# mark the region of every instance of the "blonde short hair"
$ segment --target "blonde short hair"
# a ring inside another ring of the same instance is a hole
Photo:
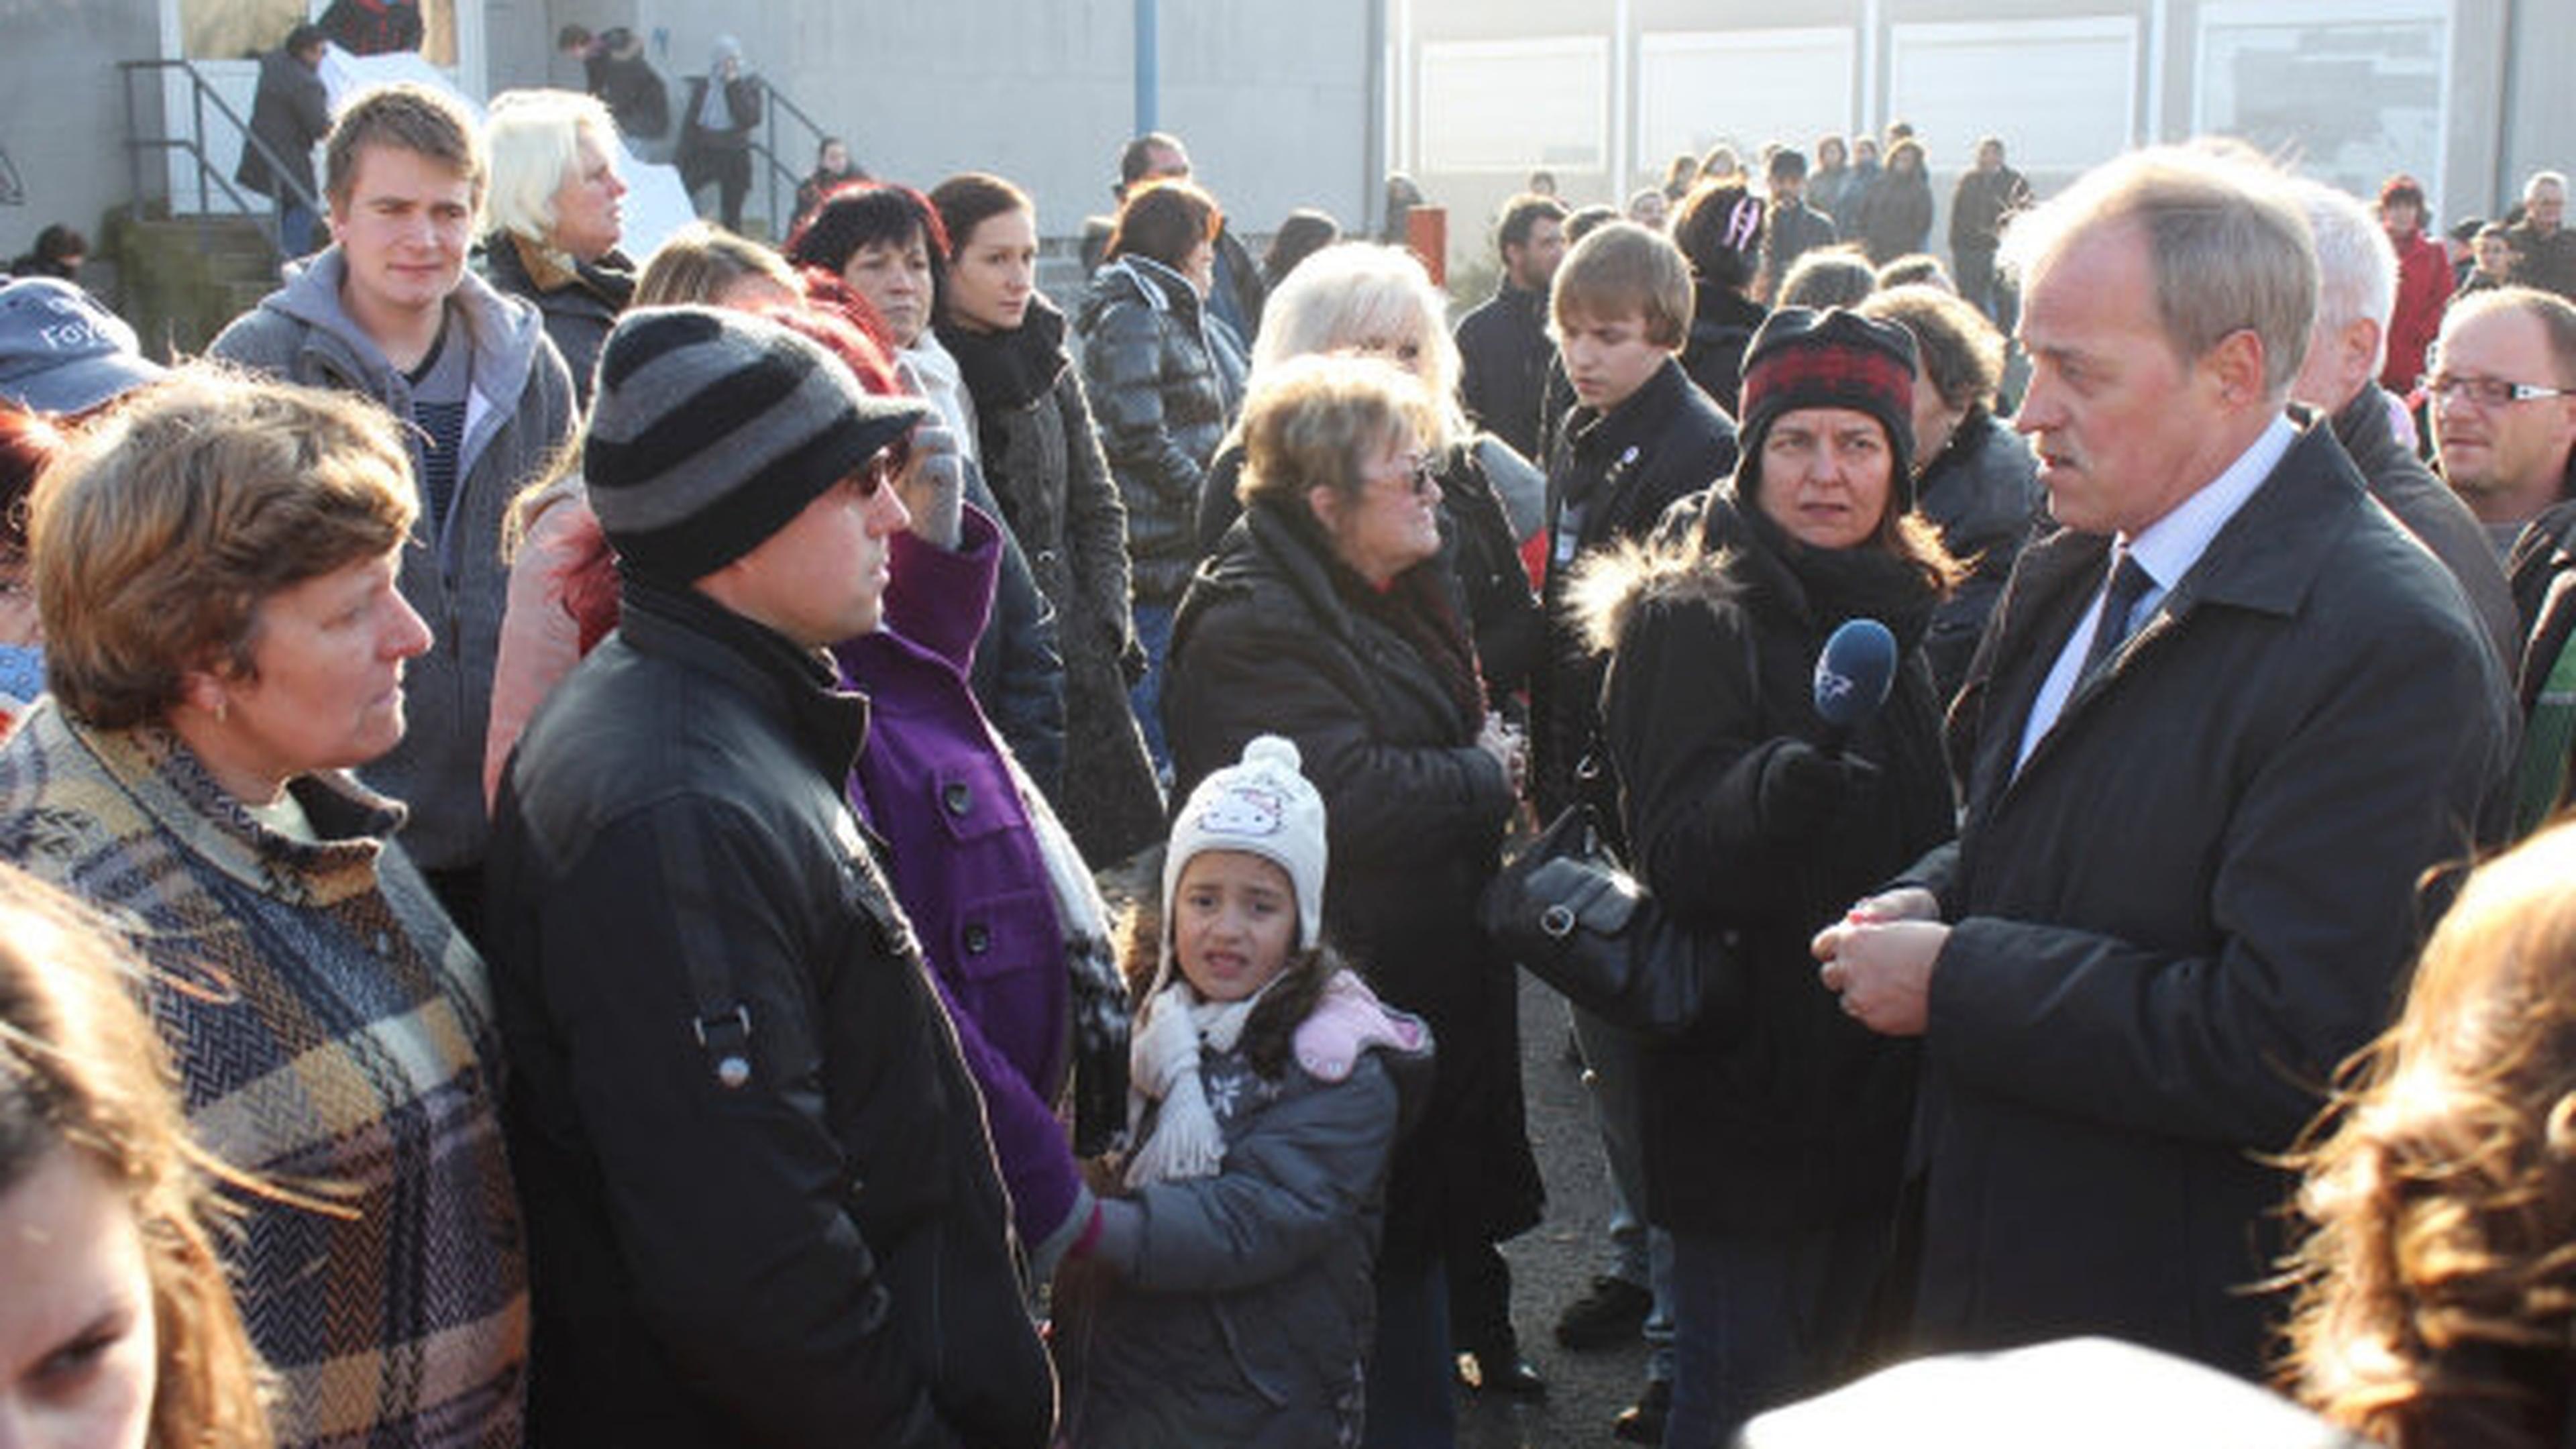
[[[1246,458],[1237,496],[1248,506],[1265,500],[1280,507],[1321,486],[1350,499],[1364,489],[1367,453],[1408,432],[1419,439],[1436,436],[1437,414],[1419,379],[1389,361],[1326,354],[1292,358],[1251,384],[1240,423]]]
[[[1392,342],[1413,342],[1419,349],[1416,372],[1441,418],[1441,431],[1424,439],[1434,447],[1466,429],[1456,398],[1462,361],[1445,323],[1446,301],[1417,258],[1400,247],[1348,241],[1315,252],[1285,277],[1263,306],[1262,324],[1253,347],[1252,375],[1261,378],[1294,358]]]
[[[582,140],[588,139],[614,164],[620,150],[616,125],[606,105],[591,95],[555,89],[505,90],[491,101],[483,134],[491,176],[486,218],[492,231],[508,232],[540,245],[550,245],[559,219],[554,199],[565,183],[580,173]]]
[[[796,274],[775,250],[706,221],[688,223],[668,237],[647,259],[638,277],[632,306],[711,305],[731,284],[748,276],[771,280],[791,293],[802,293]]]
[[[97,728],[120,729],[158,720],[178,701],[187,672],[223,665],[252,678],[259,604],[282,589],[393,550],[407,538],[418,510],[408,455],[394,419],[379,405],[351,394],[289,385],[193,363],[146,390],[85,434],[38,479],[32,494],[28,535],[32,577],[45,634],[48,684],[66,711]]]

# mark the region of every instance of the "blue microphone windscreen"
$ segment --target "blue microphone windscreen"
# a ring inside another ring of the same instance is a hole
[[[1817,660],[1813,683],[1815,709],[1827,724],[1842,729],[1854,728],[1872,717],[1890,693],[1897,662],[1897,648],[1892,633],[1877,620],[1863,618],[1847,621],[1832,633]]]

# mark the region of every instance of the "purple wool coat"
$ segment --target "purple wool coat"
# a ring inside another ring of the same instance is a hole
[[[905,531],[893,538],[883,627],[834,648],[843,681],[870,698],[869,737],[849,781],[850,804],[887,845],[887,871],[953,1018],[965,1060],[985,1099],[987,1120],[1020,1235],[1036,1263],[1052,1264],[1089,1223],[1092,1206],[1055,1109],[1069,1066],[1069,979],[1064,940],[1042,851],[997,739],[965,679],[991,606],[1001,553],[999,525],[968,504],[957,550],[944,550]]]

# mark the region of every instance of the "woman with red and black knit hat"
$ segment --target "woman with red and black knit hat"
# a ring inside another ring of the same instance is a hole
[[[1911,506],[1910,419],[1916,348],[1905,329],[1847,312],[1783,308],[1765,320],[1745,355],[1742,460],[1734,477],[1676,505],[1654,545],[1606,552],[1576,582],[1596,647],[1610,651],[1602,726],[1637,871],[1670,913],[1738,941],[1735,978],[1698,1028],[1645,1049],[1642,1099],[1648,1219],[1673,1234],[1676,1371],[1665,1444],[1721,1444],[1751,1413],[1824,1386],[1851,1364],[1865,1307],[1884,1272],[1912,1106],[1915,1046],[1868,1033],[1819,984],[1807,943],[1848,905],[1952,832],[1952,801],[1933,690],[1920,646],[1933,610],[1958,570]],[[1850,728],[1829,727],[1813,702],[1818,655],[1837,627],[1874,618],[1897,640],[1897,668],[1885,706]]]

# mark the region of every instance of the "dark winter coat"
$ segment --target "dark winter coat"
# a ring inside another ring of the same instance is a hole
[[[2515,283],[2536,288],[2576,302],[2576,230],[2562,225],[2544,234],[2527,220],[2508,229],[2506,237],[2517,257],[2512,276]]]
[[[2317,1085],[2388,1021],[2422,925],[2417,886],[2427,866],[2461,857],[2482,798],[2507,765],[2510,725],[2500,672],[2439,564],[2369,501],[2359,475],[2323,430],[2307,431],[2103,673],[2078,688],[2016,775],[2013,764],[2034,697],[2104,581],[2108,541],[2063,530],[2026,547],[1948,723],[1953,770],[1967,782],[1961,838],[1910,873],[1935,891],[1952,929],[1930,982],[1918,1148],[1929,1158],[1917,1332],[1926,1348],[1993,1347],[2078,1332],[2109,1333],[2257,1377],[2273,1303],[2242,1291],[2271,1272],[2269,1229],[2293,1184],[2265,1158],[2284,1150],[2322,1104]]]
[[[1128,700],[1125,662],[1134,649],[1126,512],[1102,450],[1080,376],[1064,346],[1065,318],[1042,297],[1033,297],[1022,327],[1006,334],[979,334],[943,321],[938,336],[955,358],[974,402],[983,475],[1029,563],[1038,589],[1054,607],[1057,644],[1064,663],[1065,737],[1063,779],[1054,801],[1066,826],[1095,868],[1120,861],[1162,836],[1162,799]]]
[[[331,124],[326,89],[317,72],[282,48],[262,55],[248,133],[274,154],[295,190],[294,198],[319,210],[321,201],[312,163],[312,149],[328,132]],[[279,192],[278,176],[259,148],[245,143],[233,180],[260,195],[275,197]]]
[[[1134,601],[1168,606],[1178,599],[1196,565],[1195,514],[1207,467],[1240,401],[1229,391],[1216,356],[1217,343],[1197,289],[1181,274],[1149,258],[1131,254],[1105,266],[1095,275],[1074,323],[1083,339],[1083,373],[1106,459],[1124,501]]]
[[[2331,431],[2356,466],[2372,496],[2441,561],[2460,588],[2509,678],[2522,653],[2523,629],[2507,579],[2484,528],[2457,493],[2435,475],[2396,434],[2390,410],[2395,400],[2377,386],[2366,386],[2331,419]]]
[[[2543,512],[2526,527],[2511,553],[2509,579],[2519,618],[2525,622],[2525,641],[2514,675],[2519,715],[2528,726],[2559,658],[2576,632],[2576,501],[2564,501]],[[2556,799],[2544,802],[2553,807],[2565,804],[2568,781],[2576,777],[2566,761],[2549,761],[2552,767],[2569,771],[2559,781]],[[2546,776],[2528,783],[2532,793],[2541,795]],[[2517,778],[2517,805],[2525,782]]]
[[[1597,727],[1601,661],[1564,603],[1568,571],[1579,556],[1612,540],[1643,541],[1673,503],[1734,473],[1739,455],[1735,425],[1688,377],[1677,360],[1668,360],[1648,382],[1606,415],[1584,406],[1572,410],[1549,470],[1546,580],[1542,598],[1548,635],[1532,684],[1530,792],[1542,818],[1551,818],[1581,797],[1596,805],[1604,822],[1615,825],[1617,803],[1606,794],[1577,788],[1577,769],[1593,750]]]
[[[642,39],[622,26],[602,34],[599,50],[585,59],[585,76],[588,92],[608,107],[621,135],[629,139],[658,140],[669,131],[669,97],[665,82],[646,59]]]
[[[1842,238],[1830,215],[1802,201],[1785,205],[1775,204],[1770,208],[1761,245],[1762,270],[1767,279],[1765,296],[1772,295],[1799,258],[1816,249],[1832,246]]]
[[[1226,322],[1246,351],[1256,336],[1270,287],[1256,259],[1229,226],[1221,226],[1214,243],[1214,282],[1207,303],[1210,314]]]
[[[1848,164],[1830,169],[1819,168],[1810,172],[1804,195],[1806,204],[1824,213],[1835,222],[1838,235],[1842,230],[1845,199],[1862,181]]]
[[[596,262],[576,262],[567,269],[558,255],[549,255],[541,246],[506,232],[496,232],[486,244],[486,277],[498,291],[524,299],[539,310],[546,332],[569,369],[581,409],[588,409],[598,353],[618,316],[631,301],[635,283],[634,263],[621,252],[612,251]]]
[[[866,730],[867,701],[836,689],[830,663],[695,593],[628,579],[620,626],[541,707],[512,759],[488,879],[496,996],[513,1069],[509,1117],[537,1288],[531,1440],[630,1445],[1045,1445],[1053,1419],[1051,1371],[1024,1308],[981,1102],[913,937],[842,794]]]
[[[1916,479],[1917,510],[1939,529],[1945,551],[1969,569],[1967,575],[1936,609],[1924,647],[1939,698],[1946,703],[1958,690],[1982,632],[2024,543],[2046,526],[2046,494],[2037,481],[2037,462],[2029,443],[1980,405],[1954,430],[1945,448]]]
[[[734,125],[713,129],[700,123],[710,78],[702,76],[690,80],[684,106],[680,138],[674,153],[674,163],[681,172],[682,185],[693,192],[717,176],[718,157],[725,153],[747,153],[753,133],[763,117],[762,85],[754,76],[740,75],[726,83],[725,99]]]
[[[1863,209],[1869,194],[1884,173],[1883,165],[1873,160],[1867,163],[1855,163],[1850,167],[1837,195],[1828,207],[1820,197],[1816,203],[1828,210],[1841,237],[1855,239],[1859,236]]]
[[[1954,256],[1970,252],[1991,255],[1999,248],[2003,219],[2032,205],[2032,194],[2024,175],[2006,165],[1989,172],[1973,169],[1963,174],[1954,192],[1948,237]]]
[[[1697,282],[1694,295],[1694,316],[1681,358],[1683,368],[1704,393],[1732,419],[1740,409],[1742,361],[1753,334],[1767,314],[1765,307],[1731,288]]]
[[[1059,643],[1057,615],[1038,587],[1030,560],[1006,526],[1002,530],[999,578],[987,618],[966,672],[975,697],[1033,782],[1053,799],[1063,786],[1068,713],[1066,673]],[[968,463],[963,499],[995,521],[1004,516],[978,466]]]
[[[1879,265],[1924,249],[1933,217],[1934,201],[1926,176],[1919,172],[1904,174],[1883,170],[1861,201],[1855,228],[1846,228],[1844,235],[1859,240],[1873,265]]]
[[[1469,622],[1484,679],[1498,708],[1504,697],[1524,691],[1544,649],[1544,626],[1508,513],[1489,474],[1489,462],[1505,445],[1489,435],[1480,435],[1452,445],[1438,454],[1433,473],[1440,486],[1441,563],[1458,585],[1457,603]],[[1201,499],[1197,526],[1202,548],[1212,555],[1243,510],[1236,493],[1245,458],[1241,444],[1232,442],[1216,455]],[[1527,467],[1517,456],[1500,461],[1502,466]]]
[[[1203,1088],[1226,1145],[1222,1171],[1216,1176],[1157,1182],[1105,1203],[1096,1257],[1115,1285],[1059,1292],[1056,1346],[1064,1373],[1067,1438],[1082,1449],[1308,1449],[1348,1442],[1360,1425],[1376,1304],[1374,1283],[1388,1170],[1405,1117],[1417,1115],[1434,1075],[1432,1043],[1416,1021],[1407,1023],[1418,1047],[1390,1042],[1364,1049],[1343,1077],[1327,1080],[1292,1060],[1277,1077],[1260,1074],[1241,1051],[1209,1052],[1200,1067]]]
[[[1534,1224],[1543,1195],[1527,1139],[1521,1087],[1515,978],[1475,922],[1476,899],[1498,865],[1498,846],[1516,797],[1499,761],[1474,743],[1483,720],[1463,707],[1409,640],[1348,602],[1319,526],[1275,506],[1254,504],[1193,582],[1177,615],[1164,701],[1179,794],[1237,757],[1252,736],[1274,732],[1292,738],[1328,809],[1330,864],[1325,894],[1325,931],[1389,1004],[1424,1017],[1440,1044],[1437,1076],[1419,1142],[1399,1163],[1391,1189],[1388,1257],[1419,1264],[1436,1234],[1490,1242]]]
[[[1538,444],[1547,377],[1558,352],[1548,330],[1548,292],[1517,289],[1506,279],[1491,297],[1460,318],[1453,335],[1461,356],[1460,399],[1470,420],[1534,461],[1542,456]]]
[[[1952,796],[1940,738],[1940,712],[1920,647],[1934,589],[1881,553],[1820,555],[1742,513],[1729,485],[1676,506],[1651,554],[1617,556],[1615,598],[1590,623],[1613,644],[1604,688],[1603,727],[1638,872],[1665,910],[1710,932],[1734,932],[1740,984],[1684,1038],[1647,1047],[1641,1094],[1649,1217],[1660,1226],[1697,1233],[1769,1232],[1885,1217],[1894,1207],[1914,1104],[1915,1043],[1876,1036],[1846,1016],[1818,980],[1809,942],[1852,903],[1951,834]],[[1846,771],[1843,798],[1822,813],[1777,810],[1763,780],[1784,755],[1834,742],[1812,701],[1815,662],[1831,632],[1851,617],[1878,617],[1903,643],[1895,685],[1885,706],[1841,745],[1871,769]]]

